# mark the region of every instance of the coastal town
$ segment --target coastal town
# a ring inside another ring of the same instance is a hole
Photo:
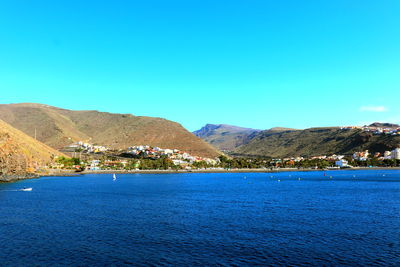
[[[270,163],[275,167],[308,167],[318,169],[318,168],[322,169],[326,168],[330,169],[341,168],[366,167],[396,167],[400,166],[400,148],[397,148],[391,151],[386,151],[382,153],[378,152],[372,154],[367,150],[353,153],[352,155],[329,155],[315,156],[308,158],[300,157],[277,159],[273,159]]]
[[[105,146],[96,145],[81,141],[79,141],[64,148],[62,151],[71,155],[71,159],[62,158],[57,160],[50,167],[54,169],[72,168],[86,170],[97,171],[101,170],[126,169],[132,170],[147,169],[189,169],[203,167],[209,167],[217,166],[220,162],[218,158],[214,159],[192,155],[186,152],[175,149],[163,148],[146,145],[131,146],[124,150],[113,150]]]
[[[143,145],[131,146],[124,150],[113,150],[105,146],[91,144],[83,141],[79,141],[64,148],[63,152],[68,152],[71,156],[71,158],[60,157],[48,167],[52,169],[74,169],[78,171],[94,171],[121,170],[131,171],[148,170],[209,170],[256,169],[266,169],[268,170],[286,168],[307,169],[334,169],[360,167],[395,167],[400,166],[400,147],[389,151],[371,153],[367,150],[353,153],[352,155],[325,155],[309,157],[263,158],[232,158],[222,155],[214,159],[190,155],[189,153],[177,149],[154,147],[147,145]]]

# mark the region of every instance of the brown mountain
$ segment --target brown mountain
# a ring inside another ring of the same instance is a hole
[[[61,156],[63,154],[53,149],[18,130],[12,127],[6,123],[0,120],[0,180],[4,180],[6,176],[13,175],[24,175],[28,173],[33,173],[38,168],[52,162],[55,156]]]
[[[75,111],[63,109],[46,105],[38,104],[22,103],[24,104],[14,104],[0,105],[0,119],[2,119],[14,127],[33,137],[34,135],[40,141],[56,149],[60,149],[76,141],[85,141],[96,144],[103,145],[116,149],[124,149],[130,146],[137,145],[147,145],[156,146],[164,148],[175,148],[198,156],[213,157],[219,156],[220,152],[216,149],[188,131],[179,124],[165,119],[159,118],[139,116],[134,116],[130,114],[116,114],[94,111]]]

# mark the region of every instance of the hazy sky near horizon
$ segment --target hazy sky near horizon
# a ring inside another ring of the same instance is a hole
[[[0,1],[0,103],[37,102],[72,109],[94,109],[103,111],[162,117],[176,121],[192,131],[208,123],[223,123],[262,129],[278,126],[298,128],[317,126],[358,125],[375,121],[400,122],[400,1],[394,0],[269,1],[265,0],[221,1],[196,0],[166,1],[77,1],[25,1]]]

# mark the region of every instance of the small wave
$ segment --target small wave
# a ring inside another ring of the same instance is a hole
[[[32,189],[30,188],[23,188],[21,189],[6,190],[0,190],[0,192],[11,192],[26,191],[32,191]]]

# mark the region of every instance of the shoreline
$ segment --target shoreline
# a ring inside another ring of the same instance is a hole
[[[152,174],[175,174],[184,173],[188,174],[193,173],[267,173],[290,172],[301,172],[324,171],[333,171],[348,170],[352,171],[363,170],[400,170],[400,167],[359,167],[357,168],[333,169],[326,169],[328,170],[320,169],[297,169],[293,168],[269,169],[209,169],[187,170],[103,170],[91,171],[91,170],[79,172],[71,173],[67,173],[63,175],[56,174],[46,175],[44,176],[71,176],[89,174]]]
[[[34,179],[42,177],[38,174],[21,174],[19,175],[4,175],[0,176],[0,183],[9,183],[19,181],[21,180]]]
[[[325,170],[321,169],[292,169],[294,168],[270,169],[211,169],[189,170],[119,170],[106,170],[88,171],[76,172],[72,170],[59,170],[52,172],[45,172],[47,173],[39,172],[34,174],[20,175],[12,175],[0,176],[0,183],[10,183],[30,179],[34,179],[42,177],[70,177],[83,175],[88,174],[157,174],[174,174],[209,173],[270,173],[293,172],[303,172],[326,171],[335,171],[346,170],[350,171],[365,170],[400,170],[400,167],[358,167],[356,168],[334,169],[329,169]]]

